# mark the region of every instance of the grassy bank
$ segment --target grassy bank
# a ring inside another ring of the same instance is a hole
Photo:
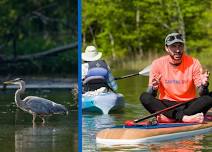
[[[128,57],[122,58],[118,60],[112,61],[107,60],[112,70],[117,69],[122,69],[134,71],[138,71],[142,70],[142,69],[150,64],[155,59],[161,56],[165,55],[165,53],[160,53],[148,52],[150,53],[146,54],[143,56],[138,55],[134,57]],[[203,68],[207,68],[208,70],[212,72],[212,59],[211,61],[212,55],[212,51],[210,52],[203,51],[204,52],[195,52],[188,54],[190,55],[198,59],[199,59],[200,63],[202,64]]]
[[[212,59],[211,61],[212,57],[212,51],[204,51],[200,53],[191,53],[192,56],[198,59],[199,59],[199,60],[201,63],[203,67],[203,68],[207,68],[211,73],[212,71]]]
[[[135,56],[130,56],[118,59],[114,61],[109,61],[107,60],[112,70],[115,69],[124,69],[130,71],[138,71],[142,70],[142,69],[150,64],[151,64],[152,61],[157,58],[165,54],[154,53],[152,52],[147,53],[149,54],[144,54],[143,56],[139,55],[139,54]]]

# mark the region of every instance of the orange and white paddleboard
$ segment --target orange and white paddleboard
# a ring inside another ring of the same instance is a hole
[[[114,128],[105,129],[97,133],[96,138],[96,142],[100,144],[109,145],[131,144],[136,144],[153,142],[157,142],[175,139],[180,138],[188,137],[200,134],[204,134],[208,132],[212,131],[212,122],[206,122],[201,124],[183,123],[165,123],[153,125],[138,125],[128,126],[124,125],[113,127]]]

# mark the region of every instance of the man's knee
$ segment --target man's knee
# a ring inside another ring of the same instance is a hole
[[[140,102],[144,105],[148,105],[152,100],[152,98],[154,98],[152,95],[146,92],[145,92],[141,94],[140,98]]]
[[[208,104],[212,105],[212,96],[208,95],[206,95],[198,97],[201,98],[202,102],[204,102]]]

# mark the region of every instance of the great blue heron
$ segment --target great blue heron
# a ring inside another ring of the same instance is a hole
[[[45,122],[44,116],[49,116],[53,114],[68,114],[68,110],[63,105],[55,103],[55,102],[39,97],[33,96],[29,96],[23,99],[22,101],[21,96],[25,91],[25,83],[22,79],[18,78],[16,78],[16,79],[4,82],[4,84],[15,84],[20,86],[20,87],[15,93],[15,102],[17,106],[18,107],[24,111],[25,111],[33,115],[33,119],[32,121],[34,126],[35,122],[36,116],[39,116],[42,120],[44,125]]]

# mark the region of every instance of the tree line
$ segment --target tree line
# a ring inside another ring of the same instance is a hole
[[[166,35],[171,32],[178,32],[182,33],[186,41],[186,49],[188,53],[192,53],[211,52],[212,55],[212,43],[210,42],[212,38],[212,24],[211,20],[212,16],[212,2],[207,0],[202,0],[201,2],[198,0],[135,0],[117,0],[113,1],[105,0],[83,0],[82,4],[82,19],[83,31],[82,29],[83,48],[91,44],[95,45],[103,52],[106,57],[111,57],[115,60],[121,57],[143,55],[146,53],[151,52],[159,53],[164,51],[164,40]]]
[[[0,3],[1,8],[0,11],[0,60],[1,65],[0,70],[0,74],[38,74],[53,73],[57,74],[64,73],[71,73],[73,69],[77,70],[77,46],[70,48],[70,50],[67,50],[67,46],[75,45],[77,41],[77,0],[66,0],[62,2],[59,0],[47,0],[43,1],[37,0],[38,1],[30,0],[23,1],[19,0],[2,0]],[[58,50],[59,47],[61,50],[61,54],[59,51],[53,55],[48,55],[49,50]],[[43,58],[34,58],[37,54],[41,55],[46,54]],[[29,60],[22,60],[19,62],[24,57]],[[62,48],[65,48],[67,51],[63,51]]]

